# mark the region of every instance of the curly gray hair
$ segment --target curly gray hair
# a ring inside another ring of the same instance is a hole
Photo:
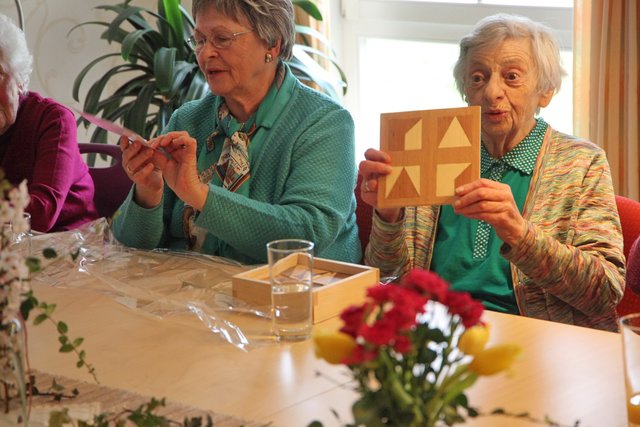
[[[32,69],[33,60],[32,56],[29,52],[25,36],[22,30],[8,17],[0,13],[0,55],[5,61],[10,68],[10,72],[16,80],[22,91],[26,91],[28,86]]]
[[[531,42],[533,60],[537,77],[537,89],[539,93],[545,93],[551,90],[556,94],[560,89],[563,77],[567,74],[561,63],[560,53],[557,41],[550,28],[545,25],[522,16],[499,13],[482,19],[478,22],[472,32],[461,39],[459,57],[455,65],[453,73],[458,90],[464,99],[465,95],[467,72],[467,57],[470,49],[495,46],[501,43],[506,39],[519,38],[529,38]]]
[[[281,47],[280,58],[286,61],[292,57],[292,51],[295,39],[295,24],[292,0],[193,0],[192,7],[192,14],[195,19],[197,13],[212,7],[221,13],[237,21],[242,16],[246,17],[261,39],[266,42],[269,47],[274,46],[277,41],[281,40]]]

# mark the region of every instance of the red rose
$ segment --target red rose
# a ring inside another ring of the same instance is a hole
[[[397,326],[393,320],[386,317],[384,317],[377,321],[371,326],[366,325],[361,328],[360,335],[365,341],[378,346],[389,345],[395,338],[398,330]]]
[[[449,287],[448,283],[439,276],[431,271],[415,268],[408,273],[404,278],[402,282],[402,286],[413,289],[426,296],[439,302],[441,302],[445,299],[446,293]]]
[[[411,342],[407,336],[401,335],[403,336],[398,336],[393,347],[395,351],[401,354],[405,354],[411,351],[412,347],[412,343]]]
[[[353,337],[357,337],[359,329],[365,322],[367,314],[370,309],[370,305],[366,303],[359,306],[350,306],[343,310],[340,316],[344,323],[344,326],[339,330]]]
[[[386,285],[394,290],[390,294],[390,298],[393,302],[395,306],[406,306],[417,313],[424,311],[424,307],[429,298],[421,293],[417,292],[413,289],[402,287],[395,285]]]
[[[354,350],[349,357],[345,358],[344,363],[349,366],[358,365],[374,360],[378,354],[377,349],[368,349],[360,345],[354,349]]]
[[[390,295],[395,291],[396,287],[391,285],[384,285],[380,284],[376,286],[371,287],[366,290],[368,297],[372,299],[377,303],[381,305],[385,302],[391,300],[392,296]]]
[[[484,306],[479,302],[473,299],[472,298],[469,293],[464,292],[448,291],[444,302],[448,307],[449,313],[459,315],[466,329],[477,324],[484,310]]]

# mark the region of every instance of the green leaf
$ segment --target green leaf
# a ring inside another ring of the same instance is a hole
[[[83,343],[84,339],[85,338],[80,337],[78,338],[76,338],[73,342],[73,346],[76,348],[80,346]]]
[[[129,6],[122,9],[118,16],[111,22],[105,34],[109,42],[119,39],[118,34],[123,30],[119,27],[126,21],[130,22],[135,28],[149,28],[149,26],[144,19],[143,20],[139,12],[148,11],[144,8]]]
[[[55,249],[53,248],[45,248],[43,251],[43,256],[47,259],[52,259],[57,257],[57,253]]]
[[[30,272],[33,273],[37,272],[41,270],[41,264],[40,259],[33,257],[28,257],[25,259],[25,263]]]
[[[70,344],[64,344],[59,348],[59,352],[64,353],[68,353],[73,351],[74,349],[74,347]]]
[[[315,3],[309,0],[292,0],[293,5],[299,7],[316,20],[321,21],[323,20],[322,14],[318,8]]]
[[[183,38],[184,31],[183,26],[182,14],[180,8],[180,0],[163,0],[164,9],[167,20],[173,32],[176,43],[172,45],[177,47],[177,44],[181,43]]]
[[[82,69],[78,76],[75,78],[72,90],[72,95],[74,100],[79,101],[79,90],[82,83],[85,77],[94,66],[101,61],[114,56],[120,56],[116,53],[110,53],[112,54],[107,54],[99,57],[95,59]]]
[[[68,332],[68,328],[67,324],[62,321],[59,321],[57,324],[57,329],[60,334],[65,334]]]
[[[20,312],[24,320],[28,320],[29,315],[32,310],[38,306],[38,300],[34,297],[32,289],[24,295],[24,299],[20,306]]]
[[[156,86],[159,91],[163,93],[168,93],[171,89],[172,83],[174,76],[174,68],[176,57],[176,48],[161,48],[156,53],[154,57],[154,73],[156,77]]]
[[[136,46],[139,46],[140,49],[144,49],[148,52],[150,51],[149,46],[145,46],[144,41],[145,43],[144,36],[155,31],[148,28],[146,29],[141,29],[130,33],[124,38],[122,42],[121,55],[124,60],[127,61],[130,59],[131,54]]]
[[[45,321],[48,317],[48,315],[44,313],[40,313],[33,321],[33,325],[38,325]]]
[[[192,80],[188,90],[184,98],[185,102],[188,101],[202,98],[207,92],[209,88],[203,74],[199,70],[194,76]]]

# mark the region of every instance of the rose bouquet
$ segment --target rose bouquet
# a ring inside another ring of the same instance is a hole
[[[517,345],[506,344],[485,348],[489,335],[488,326],[480,321],[484,306],[466,293],[449,290],[448,284],[434,273],[416,269],[405,276],[400,284],[378,285],[368,289],[365,303],[347,308],[340,316],[344,324],[339,332],[320,332],[313,335],[317,356],[333,364],[343,363],[351,370],[360,398],[353,404],[352,411],[355,426],[422,426],[451,425],[464,421],[465,417],[475,417],[479,413],[469,404],[464,391],[474,384],[479,375],[491,375],[508,369],[521,350]]]

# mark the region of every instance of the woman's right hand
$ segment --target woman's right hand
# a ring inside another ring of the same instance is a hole
[[[365,160],[360,162],[359,167],[359,173],[362,177],[360,189],[362,200],[376,209],[378,216],[386,222],[392,223],[397,221],[401,215],[401,208],[389,208],[381,209],[377,207],[378,193],[379,184],[378,177],[385,176],[391,173],[391,159],[388,154],[382,151],[371,148],[365,152]]]
[[[151,208],[156,206],[161,202],[164,185],[163,176],[163,169],[166,162],[166,156],[155,147],[151,148],[145,146],[139,141],[130,142],[128,138],[123,136],[120,139],[119,145],[122,152],[122,166],[131,180],[136,184],[135,188],[134,199],[139,205],[145,208]]]

